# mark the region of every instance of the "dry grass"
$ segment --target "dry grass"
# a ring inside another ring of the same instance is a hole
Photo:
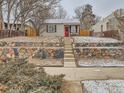
[[[80,83],[72,81],[64,81],[62,85],[62,89],[61,87],[60,93],[83,93],[82,88]]]

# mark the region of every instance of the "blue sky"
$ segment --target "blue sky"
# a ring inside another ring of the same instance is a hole
[[[74,9],[79,6],[82,6],[86,4],[91,4],[93,6],[93,10],[94,14],[98,15],[99,16],[104,17],[108,15],[113,11],[117,9],[124,8],[124,0],[62,0],[61,3],[61,4],[65,9],[68,13],[69,16],[73,16],[74,14]]]

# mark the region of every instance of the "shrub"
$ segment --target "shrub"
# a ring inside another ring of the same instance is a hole
[[[35,66],[34,64],[30,64],[26,62],[11,62],[7,63],[1,63],[0,66],[0,84],[4,85],[6,86],[4,90],[7,90],[1,93],[59,93],[57,92],[61,87],[61,83],[62,85],[64,75],[53,76],[47,75],[42,67]]]

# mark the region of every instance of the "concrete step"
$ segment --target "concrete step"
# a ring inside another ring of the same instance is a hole
[[[67,41],[67,39],[64,43],[68,44],[72,44],[72,42],[71,41]]]
[[[64,62],[74,62],[75,64],[75,59],[64,59]]]
[[[72,48],[72,46],[64,46],[64,48]]]
[[[71,47],[64,47],[65,50],[69,49],[67,50],[73,50],[73,48]]]
[[[64,48],[72,48],[72,46],[64,46]]]
[[[68,47],[71,48],[73,47],[70,45],[66,45],[63,47],[68,48]]]
[[[75,62],[64,62],[64,67],[76,67],[76,66]]]
[[[70,48],[66,49],[68,48],[64,48],[64,51],[72,51],[74,50]]]
[[[66,57],[63,59],[67,60],[65,59],[69,60],[68,59],[72,60],[76,59],[73,57]]]
[[[73,51],[64,51],[65,55],[66,53],[69,54],[73,54]]]
[[[70,59],[69,58],[74,59],[74,57],[75,56],[71,54],[69,55],[64,55],[65,60],[66,59]],[[73,57],[73,58],[72,58],[72,57]]]
[[[74,54],[74,52],[72,51],[64,51],[64,54]]]
[[[73,43],[71,42],[64,42],[65,45],[71,45]]]
[[[74,57],[73,53],[72,55],[64,55],[64,58],[74,58]]]
[[[75,60],[74,56],[64,56],[64,59],[67,60]]]
[[[71,56],[75,54],[71,53],[65,53],[64,55],[67,56]]]
[[[63,49],[65,50],[69,50],[73,51],[74,50],[70,47],[66,47],[66,48]]]
[[[64,53],[64,56],[74,56],[74,54],[72,53]]]
[[[73,53],[73,51],[71,50],[64,50],[64,53],[69,53],[67,52],[71,53],[69,52]]]

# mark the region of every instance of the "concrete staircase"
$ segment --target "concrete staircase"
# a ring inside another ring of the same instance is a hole
[[[64,42],[65,40],[64,44],[65,42],[64,51],[64,67],[76,67],[74,54],[73,51],[71,39],[70,37],[65,37],[64,40],[65,38]]]

